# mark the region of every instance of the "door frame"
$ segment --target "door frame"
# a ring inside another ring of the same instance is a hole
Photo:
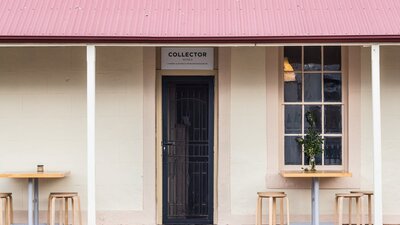
[[[217,120],[218,116],[218,70],[157,70],[156,73],[156,143],[156,204],[157,224],[163,224],[163,197],[162,162],[162,140],[163,135],[162,130],[162,77],[167,76],[210,76],[214,77],[214,118],[213,122],[214,132],[214,138],[213,147],[214,151],[213,158],[213,211],[212,219],[213,217],[213,222],[217,221],[218,215],[218,201],[217,203],[218,195],[218,189],[217,185],[218,183],[217,179],[218,175],[218,147],[217,143],[218,137],[218,124]]]

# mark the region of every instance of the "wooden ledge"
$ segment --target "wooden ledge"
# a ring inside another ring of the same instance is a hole
[[[304,171],[301,170],[297,171],[281,171],[280,173],[282,177],[289,178],[333,178],[346,177],[350,177],[353,175],[349,172],[345,171],[334,171],[318,170],[314,172],[308,171]]]

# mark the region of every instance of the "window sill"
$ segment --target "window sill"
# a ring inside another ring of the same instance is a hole
[[[310,171],[298,170],[292,171],[294,170],[284,170],[286,171],[281,171],[280,174],[282,177],[289,178],[332,178],[347,177],[351,177],[352,173],[345,171],[340,171],[322,170]]]

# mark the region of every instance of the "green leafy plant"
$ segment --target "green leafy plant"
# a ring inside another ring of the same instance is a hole
[[[316,171],[315,166],[316,155],[323,153],[322,144],[324,140],[320,135],[316,127],[316,118],[314,114],[310,111],[306,111],[306,119],[309,125],[309,127],[306,134],[304,138],[299,137],[296,140],[299,144],[303,146],[303,151],[305,155],[309,158],[309,161],[310,171]],[[307,167],[304,171],[308,171]]]

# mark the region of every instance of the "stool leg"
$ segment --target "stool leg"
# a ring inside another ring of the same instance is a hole
[[[72,210],[71,208],[72,214],[72,225],[75,225],[75,209],[76,211],[75,206],[75,201],[76,201],[74,197],[71,199]]]
[[[55,225],[55,218],[56,214],[55,216],[56,212],[55,214],[56,208],[55,210],[56,206],[55,205],[56,201],[55,203],[56,198],[54,196],[52,197],[51,198],[51,208],[50,225]]]
[[[13,211],[13,199],[11,195],[10,198],[10,206],[11,210],[10,214],[11,218],[11,224],[15,223],[14,222],[13,217],[14,216]]]
[[[289,209],[289,201],[288,197],[284,197],[286,198],[286,212],[287,222],[286,220],[287,225],[290,225],[290,219],[289,214],[290,216]]]
[[[82,221],[81,208],[80,199],[81,198],[77,197],[78,206],[79,220],[79,224],[82,225]]]
[[[68,206],[69,202],[68,204],[69,201],[69,198],[65,198],[65,225],[68,225],[68,217],[69,211]]]
[[[5,223],[3,224],[8,225],[9,225],[8,214],[8,197],[5,197],[4,206],[4,219]]]
[[[257,200],[256,215],[256,225],[261,225],[261,221],[260,221],[262,217],[262,209],[261,211],[262,203],[262,198],[258,197]]]
[[[364,211],[363,207],[364,203],[363,205],[363,199],[361,196],[360,201],[360,219],[361,225],[364,225],[364,213],[363,209]]]
[[[284,207],[283,209],[284,198],[281,198],[280,201],[280,225],[284,225],[284,211],[283,213],[284,209],[283,211]]]
[[[51,213],[51,209],[50,208],[51,198],[49,194],[48,200],[48,204],[47,217],[47,221],[48,225],[52,224],[51,223],[51,218],[50,220],[51,216],[50,217]]]
[[[277,199],[276,198],[272,198],[273,200],[273,225],[276,225],[276,201]]]
[[[4,225],[3,214],[3,198],[1,198],[0,201],[0,224],[3,225]]]
[[[368,219],[369,225],[372,225],[372,198],[371,200],[372,196],[370,195],[368,195]]]
[[[361,225],[360,210],[360,205],[359,198],[355,198],[357,211],[356,215],[357,219],[357,225]]]
[[[64,215],[64,198],[60,198],[61,202],[60,200],[59,209],[59,225],[63,225]]]
[[[269,221],[269,225],[272,225],[273,223],[273,218],[272,220],[273,214],[273,209],[272,211],[273,207],[273,202],[272,197],[270,197],[268,198],[269,204],[269,209],[268,207],[269,213],[268,212]]]
[[[338,197],[335,197],[335,223],[333,224],[338,225],[339,225],[338,222]]]
[[[349,215],[348,213],[349,217],[349,225],[352,225],[352,199],[350,196],[349,201]]]
[[[7,217],[7,223],[5,224],[10,225],[11,225],[11,205],[10,200],[11,202],[9,195],[7,198],[6,204],[7,202],[6,206],[7,212],[6,219]]]
[[[338,197],[338,225],[342,225],[343,224],[342,217],[343,200],[343,197]]]

